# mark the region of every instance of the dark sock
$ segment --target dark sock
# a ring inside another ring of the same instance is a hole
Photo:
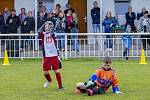
[[[62,88],[62,82],[60,73],[55,73],[57,81],[59,88]]]
[[[96,88],[98,89],[93,89],[93,94],[101,94],[105,93],[104,89],[102,88]]]
[[[50,82],[52,81],[50,74],[46,74],[46,76],[44,73],[45,78]]]

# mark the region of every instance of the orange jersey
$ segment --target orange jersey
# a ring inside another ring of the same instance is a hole
[[[97,85],[103,88],[104,88],[105,91],[109,89],[108,88],[112,85],[112,88],[118,86],[118,83],[117,76],[114,70],[110,68],[109,70],[104,70],[103,66],[102,68],[97,69],[96,71],[97,81],[96,80]]]

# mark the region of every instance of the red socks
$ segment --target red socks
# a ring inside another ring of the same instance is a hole
[[[62,82],[60,73],[55,73],[56,77],[59,87],[60,90],[62,87]]]
[[[50,74],[48,73],[46,76],[44,73],[45,78],[50,82],[52,81]]]

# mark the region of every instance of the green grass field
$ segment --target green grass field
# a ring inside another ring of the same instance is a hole
[[[119,86],[121,91],[124,92],[124,95],[116,95],[111,92],[111,87],[109,90],[107,94],[100,95],[96,95],[89,97],[85,94],[78,95],[74,94],[74,89],[77,82],[86,81],[91,74],[95,72],[96,69],[102,66],[102,62],[96,59],[74,59],[67,61],[63,61],[63,68],[61,71],[62,76],[65,89],[65,90],[61,91],[57,89],[57,84],[53,70],[51,73],[53,79],[53,83],[47,88],[43,88],[43,84],[45,81],[42,70],[42,64],[40,59],[31,59],[33,60],[27,59],[23,61],[16,60],[12,60],[10,61],[11,65],[9,66],[4,66],[0,65],[0,100],[150,100],[150,64],[145,65],[141,65],[140,66],[139,61],[132,60],[134,61],[113,61],[113,65],[112,66],[116,71],[118,75],[119,81]]]

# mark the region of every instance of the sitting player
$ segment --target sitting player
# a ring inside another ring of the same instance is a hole
[[[47,80],[44,85],[45,88],[49,86],[49,85],[52,81],[51,77],[48,71],[52,69],[53,70],[54,70],[58,84],[60,90],[61,89],[63,88],[62,83],[61,77],[59,69],[59,61],[58,54],[55,43],[55,33],[53,31],[54,26],[52,22],[50,21],[46,21],[48,22],[45,22],[44,26],[44,30],[46,31],[42,32],[42,39],[43,55],[43,67],[44,75]]]
[[[123,94],[123,93],[119,91],[118,86],[118,82],[117,78],[116,73],[110,66],[112,63],[111,58],[109,57],[105,57],[104,60],[104,65],[103,67],[96,70],[96,75],[97,79],[95,80],[97,88],[87,89],[87,92],[88,96],[92,96],[94,94],[101,94],[106,92],[111,85],[112,87],[112,89],[115,94]]]

